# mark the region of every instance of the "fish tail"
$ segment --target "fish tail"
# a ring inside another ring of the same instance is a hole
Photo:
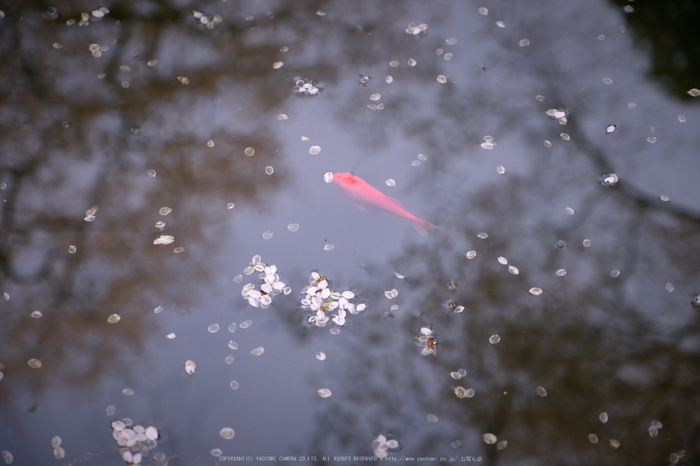
[[[430,229],[443,229],[443,228],[426,221],[419,218],[417,218],[410,221],[415,230],[422,236],[427,236],[427,230]]]

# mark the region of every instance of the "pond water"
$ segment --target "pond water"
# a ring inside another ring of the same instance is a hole
[[[698,8],[693,2],[553,1],[187,1],[72,1],[3,3],[0,21],[0,199],[0,449],[7,464],[154,464],[371,464],[386,458],[418,464],[540,465],[700,464],[700,172]],[[417,232],[413,215],[439,227]],[[353,173],[356,183],[343,183],[341,173]]]

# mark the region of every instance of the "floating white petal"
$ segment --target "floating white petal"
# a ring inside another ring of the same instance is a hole
[[[158,437],[158,429],[153,426],[149,426],[149,427],[145,429],[145,435],[148,440],[153,440],[155,441]]]
[[[174,242],[174,236],[170,235],[161,235],[153,241],[154,246],[155,245],[166,245],[170,244]]]

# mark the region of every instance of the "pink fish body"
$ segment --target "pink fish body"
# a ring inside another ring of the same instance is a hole
[[[361,178],[349,173],[333,173],[333,182],[340,187],[343,193],[358,204],[370,207],[375,207],[390,213],[396,216],[407,219],[420,234],[425,235],[427,229],[440,228],[411,214],[398,200],[384,194],[370,185]]]

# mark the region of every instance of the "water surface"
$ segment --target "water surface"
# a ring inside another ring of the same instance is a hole
[[[700,216],[696,182],[700,176],[697,47],[697,7],[687,2],[528,1],[453,2],[227,1],[104,2],[21,2],[1,6],[0,151],[0,294],[0,449],[13,455],[15,464],[125,464],[110,423],[122,419],[157,428],[160,436],[141,464],[225,464],[227,456],[251,457],[250,463],[275,464],[292,455],[299,464],[366,464],[374,462],[333,458],[383,455],[379,440],[392,441],[387,455],[426,464],[446,462],[516,465],[698,464],[700,320]],[[323,178],[329,172],[350,172],[402,203],[411,213],[443,228],[419,236],[405,220],[357,207]],[[331,308],[322,327],[302,300],[315,271],[337,292],[351,291],[366,310],[342,318]],[[266,310],[252,305],[240,294],[249,282],[259,291],[263,280],[243,271],[257,255],[292,291],[275,295]],[[55,460],[52,439],[59,435],[66,457]],[[197,364],[194,373],[184,371],[188,360]]]

